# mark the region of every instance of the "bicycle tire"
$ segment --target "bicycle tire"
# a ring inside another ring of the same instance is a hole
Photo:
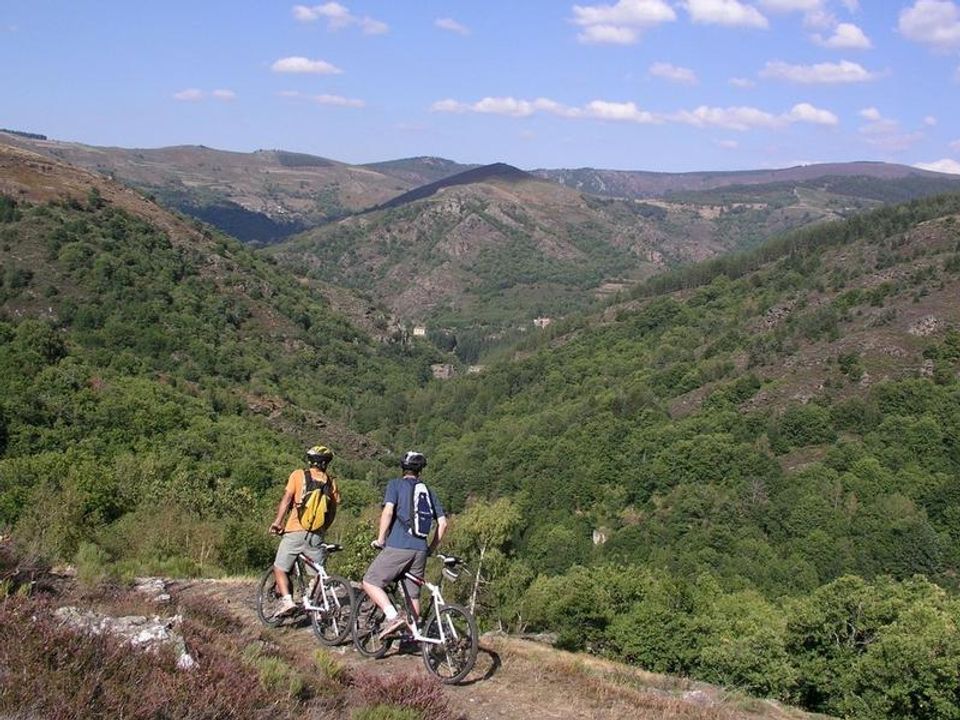
[[[476,621],[472,614],[460,605],[448,604],[439,609],[439,619],[443,624],[445,642],[441,644],[421,642],[423,660],[427,670],[445,684],[455,684],[464,679],[474,667],[478,652],[478,634]],[[441,639],[437,614],[434,613],[424,633],[427,638]]]
[[[317,582],[311,601],[313,605],[323,606],[325,594],[327,603],[331,606],[329,610],[309,611],[313,631],[319,642],[325,645],[332,646],[342,644],[352,632],[353,616],[356,603],[355,593],[350,582],[340,576],[330,575],[322,582]]]
[[[272,565],[264,574],[258,586],[256,611],[260,622],[267,627],[277,627],[283,618],[276,616],[276,610],[279,604],[280,597],[276,591],[276,580]]]
[[[387,651],[391,641],[380,639],[380,633],[385,617],[382,611],[373,602],[366,593],[361,593],[355,607],[353,622],[351,623],[353,643],[355,647],[362,656],[381,659]]]

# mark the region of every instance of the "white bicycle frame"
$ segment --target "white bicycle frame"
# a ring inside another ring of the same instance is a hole
[[[324,559],[319,564],[301,552],[298,559],[302,560],[315,574],[315,581],[321,584],[323,605],[314,605],[311,601],[310,593],[306,591],[311,590],[311,585],[314,581],[313,577],[305,588],[302,606],[305,611],[327,611],[331,610],[330,594],[325,581],[330,577],[325,568],[325,561],[327,553],[324,554]],[[295,563],[294,568],[300,573],[299,565]]]
[[[440,614],[441,609],[446,604],[441,593],[440,587],[410,573],[406,572],[403,577],[410,580],[419,586],[426,587],[432,597],[433,603],[433,613],[436,619],[439,630],[439,639],[431,638],[420,633],[418,618],[414,617],[412,611],[412,599],[404,583],[400,581],[400,587],[406,604],[406,608],[413,620],[411,631],[413,641],[441,645],[446,643],[445,627]],[[453,637],[457,638],[456,628],[451,624],[449,631]]]

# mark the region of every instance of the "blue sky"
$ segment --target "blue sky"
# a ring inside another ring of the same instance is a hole
[[[952,0],[623,0],[601,3],[554,0],[348,0],[308,5],[273,1],[167,0],[161,3],[103,0],[4,0],[0,7],[0,127],[40,132],[56,139],[128,147],[198,144],[241,152],[276,147],[359,163],[430,154],[470,163],[506,162],[524,168],[594,167],[658,171],[733,170],[864,159],[896,162],[960,173],[960,2]]]

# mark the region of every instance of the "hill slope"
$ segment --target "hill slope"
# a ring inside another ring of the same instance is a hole
[[[378,204],[411,188],[414,183],[364,168],[305,154],[274,150],[262,150],[251,153],[230,152],[199,146],[140,149],[89,146],[75,143],[31,139],[0,133],[2,141],[117,179],[155,197],[163,204],[203,220],[244,241],[270,242],[336,217]]]
[[[118,560],[151,564],[179,561],[185,568],[241,566],[271,547],[260,526],[263,509],[276,502],[275,488],[301,460],[301,447],[321,441],[335,448],[343,473],[354,467],[362,476],[385,450],[365,434],[384,412],[383,405],[424,381],[432,355],[415,347],[379,342],[334,310],[318,291],[287,274],[237,242],[179,218],[115,182],[25,151],[0,145],[0,522],[53,557],[70,557],[82,542],[95,542]],[[38,497],[65,495],[72,500],[47,517]]]

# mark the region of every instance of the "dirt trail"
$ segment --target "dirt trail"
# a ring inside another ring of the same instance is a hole
[[[462,685],[445,687],[452,705],[470,720],[583,718],[611,720],[626,718],[661,718],[673,720],[738,719],[786,720],[815,717],[771,702],[752,699],[705,684],[654,674],[587,656],[564,652],[529,641],[489,633],[481,638],[477,665]],[[204,598],[220,604],[247,628],[260,628],[256,615],[255,579],[230,580],[180,582],[171,589],[179,596]],[[364,658],[349,645],[329,649],[346,667],[362,667],[382,674],[403,673],[427,674],[419,653],[400,654],[394,648],[381,660]],[[280,645],[287,652],[309,657],[319,646],[307,623],[295,626],[261,630],[262,637]]]

